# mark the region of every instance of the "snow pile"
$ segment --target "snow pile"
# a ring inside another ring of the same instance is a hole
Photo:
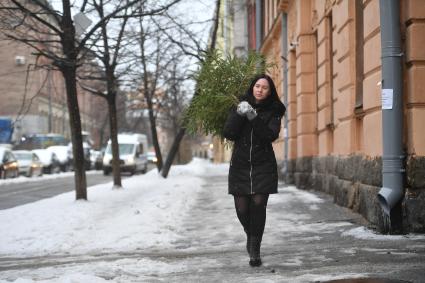
[[[65,177],[74,176],[74,172],[59,172],[61,173],[49,174],[45,174],[42,176],[35,176],[31,177],[19,176],[18,178],[8,179],[0,179],[0,187],[5,185],[19,183],[31,182],[41,180],[52,179],[56,179]],[[92,171],[88,171],[87,170],[86,175],[91,174],[97,174],[97,172],[93,170]]]
[[[178,240],[179,236],[176,230],[180,222],[189,211],[195,199],[191,195],[199,191],[203,181],[197,175],[206,173],[213,174],[226,170],[226,166],[214,166],[204,160],[196,159],[186,166],[173,166],[167,179],[160,177],[155,169],[146,174],[123,180],[123,189],[111,189],[112,183],[95,186],[88,188],[88,201],[75,201],[75,192],[70,192],[48,199],[6,210],[0,211],[0,223],[2,223],[2,233],[0,233],[0,254],[7,255],[27,255],[69,253],[84,253],[133,250],[159,246],[164,247],[172,245],[172,241]]]
[[[105,283],[109,282],[110,283],[110,281],[96,276],[81,274],[75,273],[77,274],[72,274],[60,276],[59,278],[55,278],[44,280],[40,280],[35,281],[30,279],[22,278],[16,280],[12,282],[16,283],[36,283],[34,282],[41,283],[78,283],[83,282],[98,283]],[[0,283],[9,283],[9,281],[1,280],[0,279]]]
[[[311,205],[319,204],[324,202],[324,200],[319,197],[318,196],[307,191],[300,190],[298,189],[294,186],[285,186],[287,187],[279,188],[279,193],[284,193],[290,195],[290,199],[285,198],[285,201],[299,201],[308,204],[313,204]]]
[[[341,235],[345,237],[351,236],[357,239],[368,240],[376,240],[380,241],[389,240],[395,241],[393,240],[399,241],[404,239],[419,240],[425,240],[425,235],[420,234],[416,234],[398,235],[387,235],[379,234],[372,230],[366,228],[366,227],[360,226],[362,227],[357,227],[343,232]]]

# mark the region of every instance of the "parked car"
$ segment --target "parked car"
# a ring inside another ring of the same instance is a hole
[[[43,165],[36,154],[26,150],[16,150],[12,152],[17,160],[19,169],[19,174],[24,175],[28,177],[37,176],[41,176],[43,173]]]
[[[71,166],[70,164],[71,160],[70,161],[69,155],[68,146],[60,145],[54,145],[56,146],[51,146],[47,148],[46,149],[56,154],[60,164],[60,167],[61,171],[65,172],[69,171]]]
[[[102,168],[103,159],[103,155],[102,151],[91,150],[90,154],[91,164],[91,168],[97,170],[101,170]]]
[[[148,147],[147,139],[146,135],[142,134],[119,134],[118,138],[120,165],[121,172],[128,172],[132,174],[139,172],[145,173],[147,170],[147,158],[146,151]],[[109,140],[103,159],[103,171],[104,175],[108,175],[112,170],[112,154],[111,141]]]
[[[59,173],[60,171],[60,163],[55,153],[46,149],[38,149],[31,151],[34,153],[38,156],[43,165],[43,173],[51,174],[54,173]]]
[[[153,151],[149,151],[147,154],[147,159],[149,163],[156,163],[157,161],[156,153]]]
[[[31,176],[42,176],[43,174],[43,164],[41,160],[37,154],[33,152],[32,153],[32,159],[31,172]]]
[[[12,178],[18,177],[19,173],[18,163],[16,159],[11,150],[7,148],[1,147],[0,150],[0,177],[1,179]]]

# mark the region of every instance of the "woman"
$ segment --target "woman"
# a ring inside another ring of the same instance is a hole
[[[272,146],[272,142],[278,138],[281,126],[281,119],[285,112],[285,107],[279,99],[274,83],[268,75],[263,74],[254,78],[247,92],[242,98],[236,109],[231,109],[224,128],[224,138],[234,141],[233,151],[229,171],[229,194],[233,194],[237,216],[247,236],[247,243],[246,247],[250,257],[249,265],[254,266],[261,266],[260,248],[266,219],[266,208],[269,194],[277,193],[277,185],[278,181],[276,160]]]

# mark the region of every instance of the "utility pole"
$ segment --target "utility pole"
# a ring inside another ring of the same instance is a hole
[[[52,131],[52,102],[51,85],[51,69],[49,69],[47,75],[48,76],[47,79],[48,97],[48,132],[51,133]]]

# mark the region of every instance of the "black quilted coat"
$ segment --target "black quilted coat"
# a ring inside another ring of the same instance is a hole
[[[224,137],[229,140],[234,141],[233,151],[230,164],[228,184],[229,194],[236,195],[261,194],[268,194],[277,193],[277,186],[278,180],[276,159],[273,151],[272,142],[278,138],[281,126],[281,119],[285,112],[285,107],[281,102],[277,96],[271,95],[259,104],[253,103],[254,97],[246,95],[242,100],[248,101],[258,114],[251,122],[245,117],[241,116],[236,113],[236,108],[231,109],[224,127]]]

